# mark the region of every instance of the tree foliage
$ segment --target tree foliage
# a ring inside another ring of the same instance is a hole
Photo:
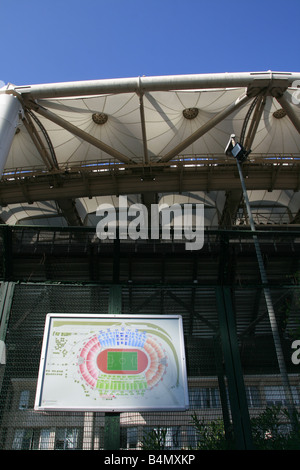
[[[300,425],[296,429],[291,427],[288,411],[280,406],[272,406],[267,408],[258,415],[251,418],[252,437],[254,449],[259,450],[300,450]],[[192,424],[196,432],[197,442],[196,447],[190,450],[231,450],[235,449],[235,444],[231,430],[225,432],[223,420],[218,419],[208,422],[199,418],[195,412],[192,416]],[[162,450],[166,449],[167,429],[162,427],[153,429],[144,436],[142,446],[143,450]],[[299,415],[297,415],[297,421],[299,424]]]

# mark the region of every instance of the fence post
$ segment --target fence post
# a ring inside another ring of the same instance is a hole
[[[220,333],[226,373],[228,384],[228,388],[232,420],[235,445],[237,449],[253,449],[251,426],[245,389],[240,359],[235,321],[234,321],[230,287],[220,286],[216,288],[217,305],[220,329]]]
[[[3,277],[4,281],[12,281],[13,267],[12,244],[12,228],[9,226],[2,226],[1,228],[1,232],[3,247],[3,254],[2,261]]]
[[[11,282],[2,282],[0,290],[0,340],[5,341],[8,322],[14,293],[15,283]]]
[[[6,361],[6,335],[7,329],[13,298],[15,283],[11,282],[2,282],[0,290],[0,394],[1,396],[2,384],[3,380],[5,371]]]
[[[105,414],[104,440],[104,450],[116,450],[120,449],[120,413],[111,412]],[[109,314],[121,314],[122,306],[122,287],[118,285],[113,285],[110,287],[109,298]]]

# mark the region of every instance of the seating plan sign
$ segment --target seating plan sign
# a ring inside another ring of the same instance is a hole
[[[181,316],[144,315],[146,316],[128,315],[63,314],[49,313],[46,318],[35,404],[35,410],[117,411],[186,410],[188,406],[188,398],[186,368],[182,322]]]

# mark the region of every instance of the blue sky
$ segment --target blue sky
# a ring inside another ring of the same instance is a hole
[[[1,47],[0,80],[18,85],[41,83],[126,77],[226,72],[261,71],[266,70],[300,72],[299,38],[300,22],[300,1],[256,0],[203,1],[199,0],[56,0],[47,1],[35,0],[0,0],[1,23],[0,34]]]

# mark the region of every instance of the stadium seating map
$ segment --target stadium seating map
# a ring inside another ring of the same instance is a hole
[[[188,401],[184,347],[181,316],[168,316],[150,315],[141,317],[120,315],[96,315],[48,314],[46,320],[35,405],[35,409],[40,410],[120,411],[141,410],[184,410],[188,408]]]

